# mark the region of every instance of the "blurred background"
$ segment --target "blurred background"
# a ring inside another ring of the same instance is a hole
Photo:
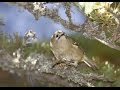
[[[40,38],[38,39],[46,39],[50,38],[53,33],[58,30],[62,30],[66,32],[67,33],[68,33],[67,29],[65,29],[62,25],[55,23],[50,19],[45,17],[40,17],[38,21],[36,21],[33,15],[29,12],[28,11],[16,6],[7,4],[3,2],[0,2],[0,18],[2,18],[5,24],[5,27],[2,28],[4,31],[9,33],[18,32],[23,36],[27,30],[31,29],[36,32],[38,37]],[[72,21],[77,24],[83,24],[85,20],[85,16],[81,13],[79,13],[75,7],[72,7],[72,13],[71,11],[72,15]],[[65,15],[65,11],[64,7],[61,6],[59,9],[59,14],[63,19],[68,20],[66,14]],[[48,8],[52,8],[53,5],[49,4],[47,4]]]

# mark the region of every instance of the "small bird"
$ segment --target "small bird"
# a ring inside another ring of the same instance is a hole
[[[36,32],[33,32],[31,28],[30,30],[28,30],[25,34],[23,42],[23,45],[26,46],[32,45],[32,44],[37,42]]]
[[[77,66],[79,62],[83,62],[93,69],[93,70],[98,69],[96,65],[92,60],[88,59],[86,55],[85,54],[85,53],[82,48],[78,47],[76,44],[76,42],[75,42],[69,37],[65,34],[66,33],[60,30],[56,31],[52,36],[50,42],[51,51],[52,51],[55,57],[58,61],[65,62],[67,64],[72,65],[76,67],[77,67]]]
[[[29,31],[25,33],[25,38],[31,38],[29,37],[35,38],[36,36],[36,32],[33,32],[31,28]]]

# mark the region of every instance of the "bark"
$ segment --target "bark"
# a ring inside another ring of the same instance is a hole
[[[74,87],[85,86],[90,87],[94,87],[96,81],[101,81],[105,83],[105,87],[107,85],[111,86],[114,80],[109,80],[111,79],[106,78],[106,76],[100,74],[93,71],[89,71],[86,73],[84,73],[81,71],[85,69],[88,68],[81,64],[76,68],[72,66],[60,65],[58,65],[53,68],[51,67],[53,66],[55,61],[54,61],[53,57],[49,57],[42,54],[33,53],[31,54],[25,59],[22,58],[22,56],[21,54],[21,58],[18,59],[18,62],[15,62],[16,58],[11,55],[5,51],[3,49],[0,54],[1,59],[0,60],[0,66],[3,70],[8,71],[11,73],[16,74],[20,76],[24,76],[25,75],[29,78],[27,79],[31,87],[32,86],[53,86],[58,87],[56,86],[61,86],[68,87],[66,86]]]

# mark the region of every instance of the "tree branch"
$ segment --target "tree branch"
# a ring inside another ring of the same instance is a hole
[[[84,68],[84,69],[87,68],[80,65],[76,68],[71,66],[59,66],[59,65],[53,68],[51,67],[53,66],[55,61],[50,57],[45,56],[42,54],[33,53],[29,55],[30,56],[26,59],[24,59],[21,57],[18,61],[20,62],[14,62],[15,59],[9,54],[6,52],[4,51],[0,53],[1,58],[0,61],[0,67],[4,70],[8,71],[12,73],[16,73],[21,76],[25,74],[28,77],[30,77],[30,79],[28,79],[28,83],[29,81],[32,85],[33,83],[33,81],[36,80],[42,83],[46,83],[46,82],[52,86],[56,85],[65,86],[84,86],[93,87],[95,86],[93,81],[102,81],[107,83],[109,82],[113,82],[113,81],[106,78],[102,75],[95,73],[88,72],[88,74],[86,74],[80,71]],[[32,81],[29,80],[32,79]]]
[[[113,36],[108,38],[107,39],[106,35],[103,35],[103,33],[106,33],[99,28],[95,28],[97,27],[93,25],[95,24],[88,19],[90,18],[85,17],[87,18],[86,22],[82,25],[76,25],[71,22],[70,6],[70,3],[60,3],[64,5],[66,9],[66,13],[69,19],[69,21],[63,20],[58,14],[58,10],[54,9],[55,10],[46,9],[48,8],[44,7],[44,4],[41,4],[39,8],[36,11],[35,7],[32,2],[23,2],[25,3],[19,2],[13,2],[11,3],[16,4],[25,8],[35,16],[35,17],[37,21],[40,16],[45,16],[51,19],[57,23],[58,23],[62,24],[65,28],[75,31],[83,33],[83,35],[84,35],[89,38],[95,39],[106,45],[115,49],[120,50],[120,46],[115,43],[117,41],[119,44],[118,40],[119,42],[119,37],[116,36],[119,36],[120,31],[118,30],[120,30],[119,27],[120,25],[118,25],[118,29],[116,30],[114,30],[113,34],[112,32]],[[120,15],[116,16],[119,17],[120,17]]]

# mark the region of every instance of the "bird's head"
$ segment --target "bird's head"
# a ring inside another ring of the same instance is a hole
[[[52,46],[52,44],[59,44],[59,41],[61,43],[63,43],[61,42],[66,40],[66,36],[65,32],[64,32],[60,30],[57,31],[52,35],[50,43],[50,46]]]

